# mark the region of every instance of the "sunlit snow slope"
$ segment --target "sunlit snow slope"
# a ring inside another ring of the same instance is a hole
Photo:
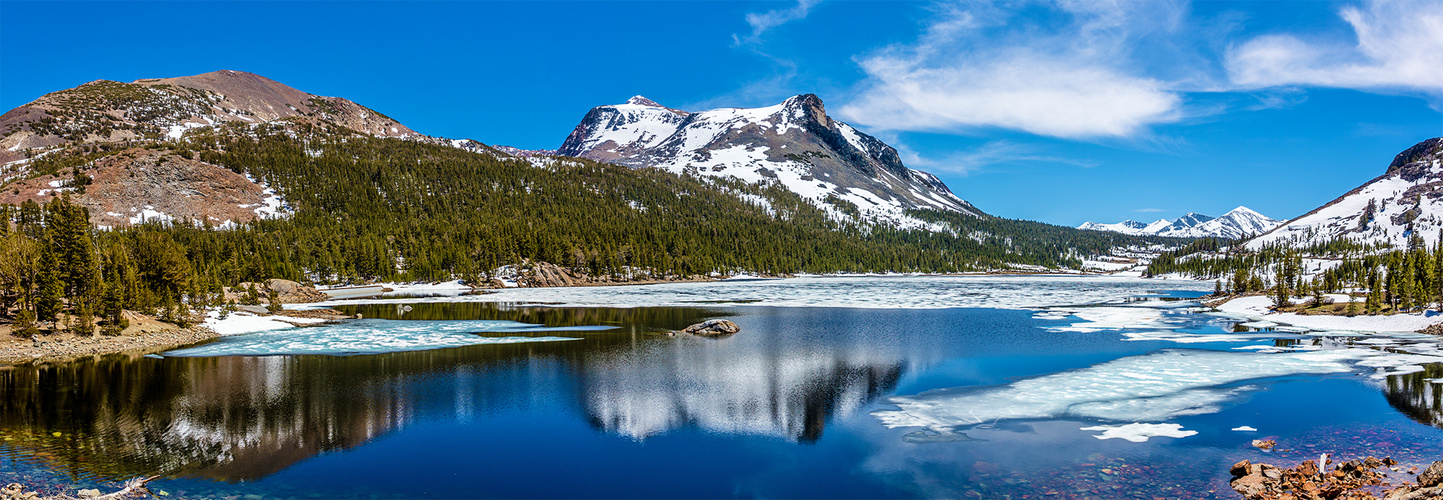
[[[1387,243],[1397,247],[1405,247],[1415,234],[1431,245],[1436,244],[1443,225],[1443,155],[1443,138],[1433,138],[1419,143],[1397,155],[1384,174],[1319,208],[1314,210],[1248,242],[1248,248],[1257,249],[1272,244],[1306,245],[1344,238],[1361,243]]]
[[[760,108],[729,108],[693,113],[667,108],[638,95],[624,104],[593,107],[558,150],[560,155],[581,157],[636,167],[651,167],[702,176],[729,177],[750,183],[778,184],[840,217],[852,217],[916,228],[925,225],[905,214],[907,209],[922,208],[982,215],[973,205],[957,197],[934,175],[905,167],[894,148],[826,115],[822,101],[813,94],[795,96],[778,105]]]

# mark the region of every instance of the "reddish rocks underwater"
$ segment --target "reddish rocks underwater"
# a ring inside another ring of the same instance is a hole
[[[1417,477],[1417,483],[1404,482],[1389,488],[1387,471],[1403,473],[1392,458],[1379,459],[1371,456],[1334,465],[1330,471],[1327,465],[1336,463],[1323,454],[1318,461],[1308,460],[1291,469],[1282,469],[1269,464],[1253,464],[1248,460],[1243,460],[1231,466],[1232,488],[1249,500],[1324,500],[1343,499],[1366,500],[1407,500],[1443,498],[1443,461],[1436,461]]]

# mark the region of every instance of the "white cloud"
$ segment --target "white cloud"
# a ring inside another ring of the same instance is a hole
[[[1340,9],[1339,16],[1351,26],[1355,39],[1306,39],[1287,34],[1275,34],[1256,37],[1230,50],[1226,60],[1229,76],[1236,85],[1254,88],[1293,85],[1348,88],[1372,91],[1423,92],[1436,100],[1443,99],[1443,9],[1436,0],[1376,0]]]
[[[1150,125],[1183,119],[1182,99],[1172,83],[1151,76],[1130,54],[1138,47],[1147,47],[1152,58],[1172,43],[1152,44],[1153,39],[1167,40],[1185,19],[1185,5],[1157,2],[1102,2],[1065,0],[1053,3],[1016,2],[1003,5],[945,5],[938,8],[937,18],[913,44],[893,46],[857,61],[867,76],[856,99],[839,109],[843,117],[878,130],[964,132],[971,129],[992,127],[1019,130],[1039,135],[1066,138],[1132,137],[1145,133]],[[1038,16],[1018,14],[1037,6],[1056,15]],[[1169,75],[1182,80],[1195,76]]]

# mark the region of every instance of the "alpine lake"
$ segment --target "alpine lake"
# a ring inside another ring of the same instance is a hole
[[[1211,291],[1212,283],[1080,277],[856,277],[568,289],[507,290],[484,296],[399,298],[326,304],[363,320],[233,336],[160,355],[114,355],[65,363],[0,368],[0,481],[113,491],[126,478],[159,475],[149,489],[170,498],[936,498],[1238,498],[1228,485],[1228,466],[1241,459],[1291,466],[1325,452],[1344,459],[1372,455],[1421,466],[1443,457],[1439,341],[1423,335],[1259,331],[1239,325],[1247,320],[1213,314],[1193,299]],[[718,338],[663,334],[713,317],[732,320],[742,332]],[[1252,446],[1254,439],[1274,439],[1272,451]]]

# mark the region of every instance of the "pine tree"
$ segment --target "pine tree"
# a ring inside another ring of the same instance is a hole
[[[17,315],[13,328],[13,335],[23,338],[32,339],[39,334],[36,317],[35,313],[29,310],[21,310]]]
[[[47,322],[56,320],[63,307],[64,285],[61,279],[57,255],[53,244],[45,244],[42,250],[39,273],[37,281],[37,292],[35,302],[35,312],[37,321]]]
[[[1284,281],[1280,279],[1274,286],[1273,295],[1274,309],[1281,309],[1290,305],[1290,293]]]
[[[1369,290],[1366,297],[1365,308],[1366,314],[1371,315],[1377,315],[1381,310],[1383,299],[1383,290],[1380,282],[1381,280],[1376,269],[1370,269],[1368,280]]]
[[[105,291],[101,304],[101,313],[107,323],[106,334],[119,334],[124,328],[128,327],[128,322],[123,315],[124,300],[122,286],[118,280],[113,280],[105,283]]]

